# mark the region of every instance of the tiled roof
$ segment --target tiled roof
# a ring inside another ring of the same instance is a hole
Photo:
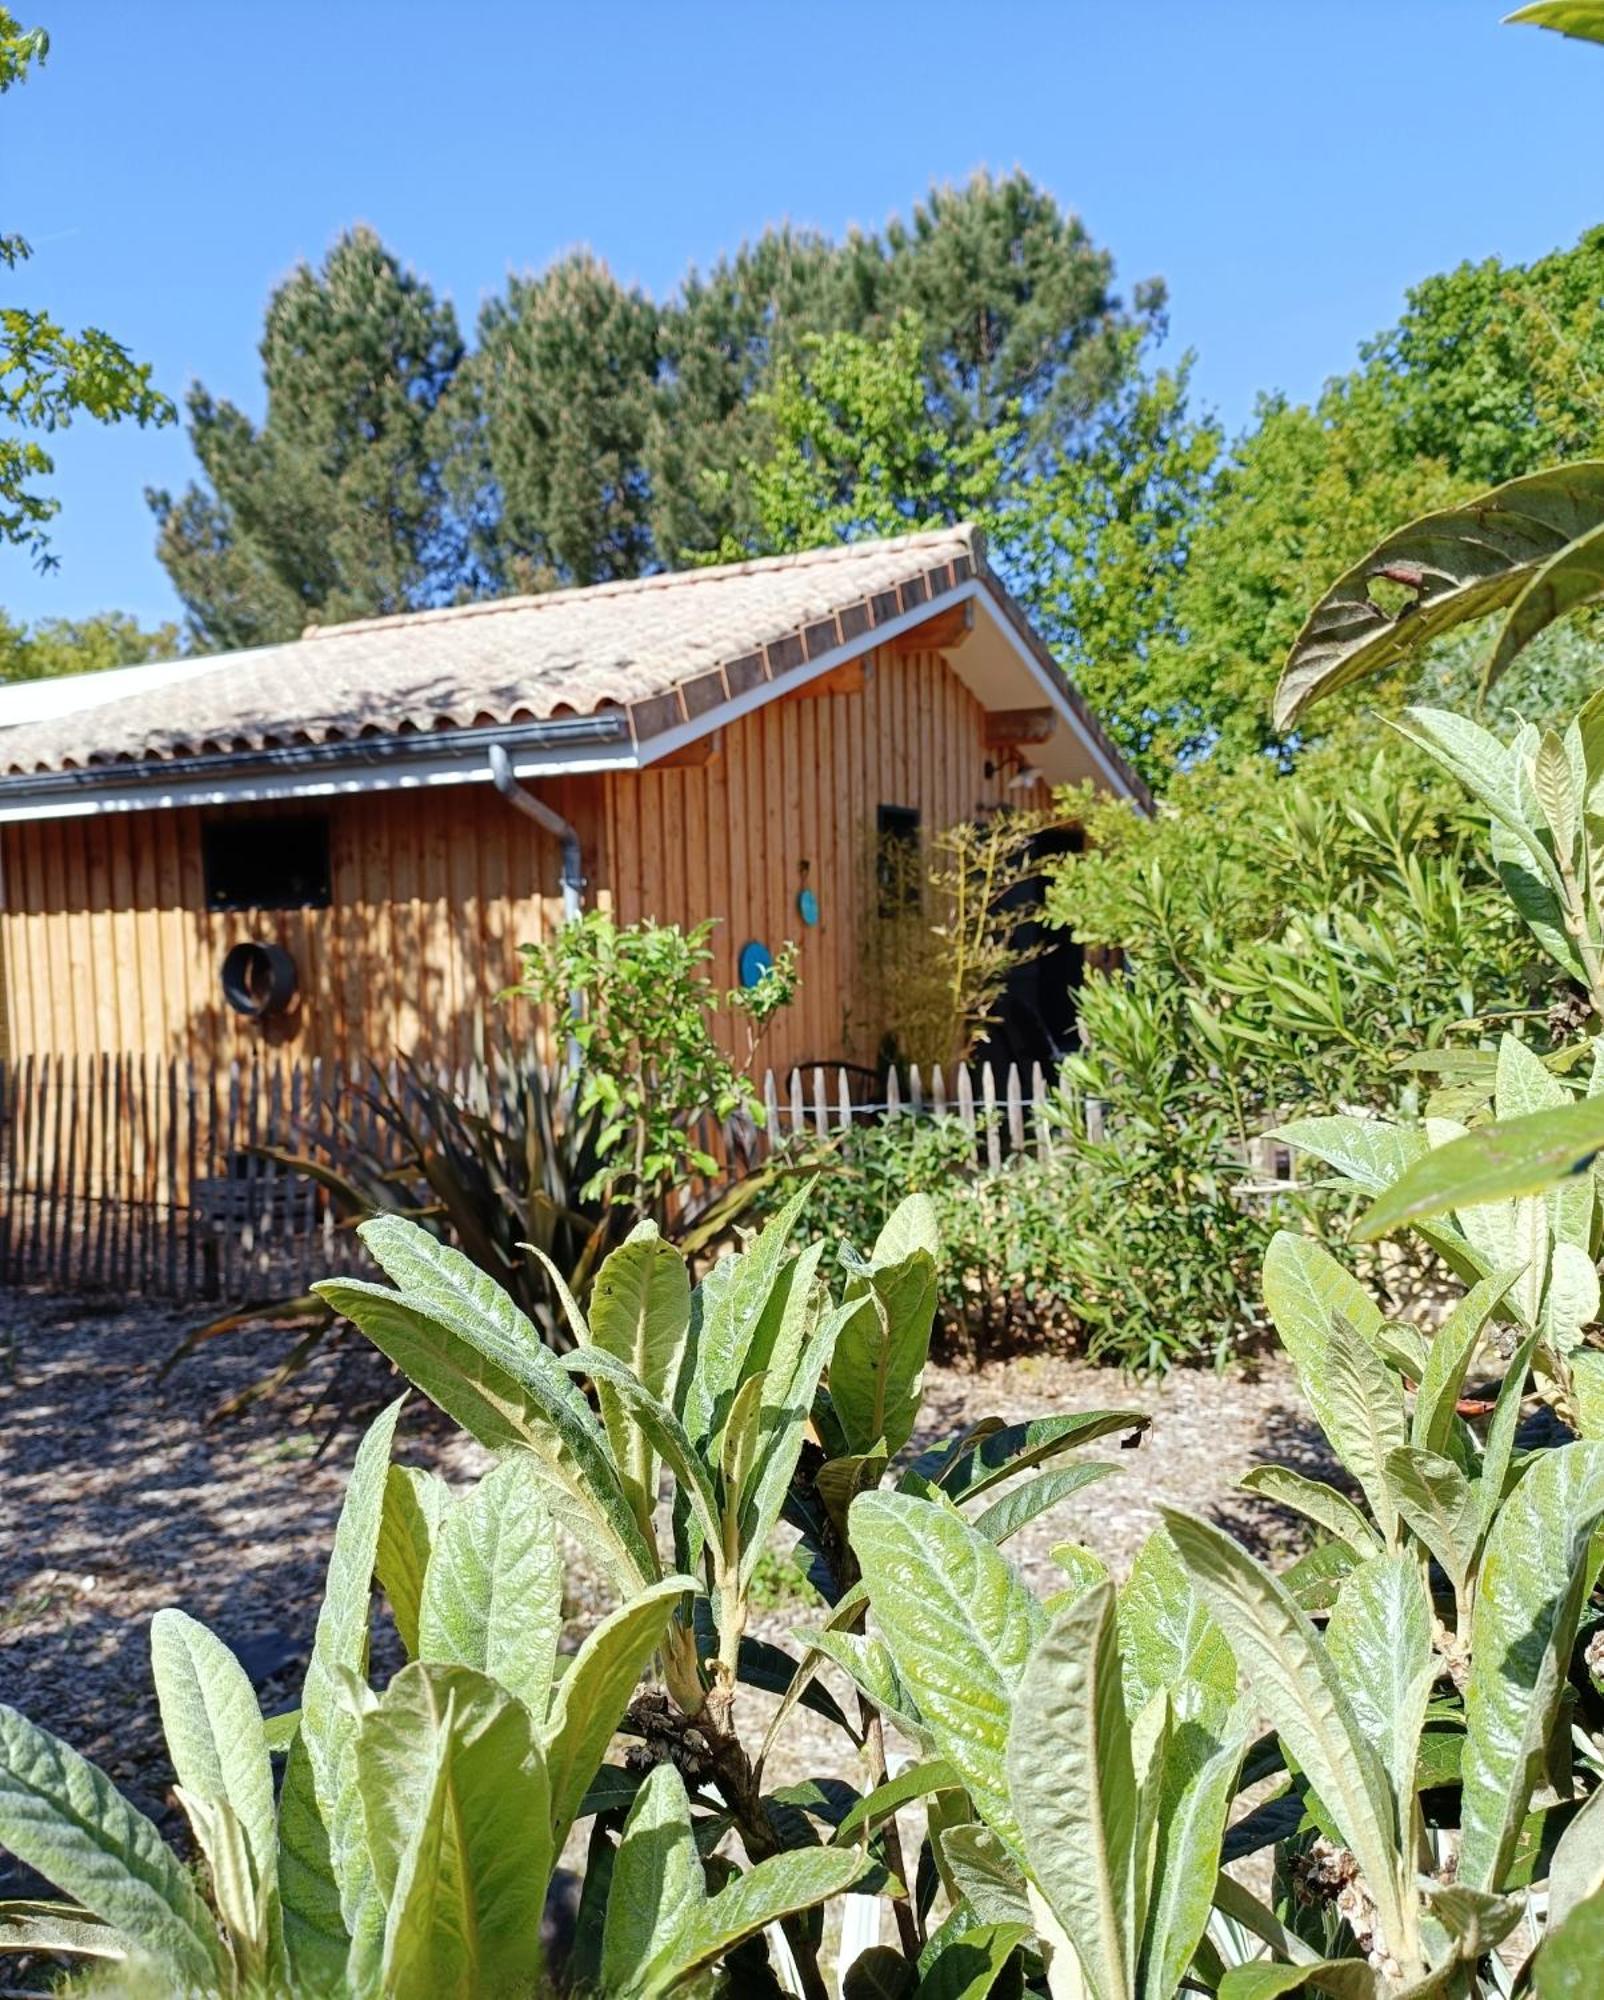
[[[636,740],[655,735],[901,616],[984,569],[982,544],[974,530],[958,528],[536,596],[509,598],[308,630],[299,641],[220,655],[179,682],[144,678],[94,706],[6,725],[0,704],[0,774],[42,773],[326,743],[624,710]]]

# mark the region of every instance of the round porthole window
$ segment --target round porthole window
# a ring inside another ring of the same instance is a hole
[[[251,941],[235,945],[224,958],[220,975],[224,998],[235,1011],[249,1018],[258,1019],[284,1012],[294,1001],[299,983],[293,957],[279,945]]]
[[[738,960],[738,971],[742,987],[748,989],[757,986],[765,974],[773,967],[773,955],[765,943],[752,939],[742,946]]]

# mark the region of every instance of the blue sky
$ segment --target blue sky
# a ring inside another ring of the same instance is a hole
[[[933,181],[1022,164],[1114,251],[1123,284],[1161,273],[1172,288],[1172,349],[1196,348],[1200,393],[1236,428],[1266,387],[1306,397],[1396,312],[1407,284],[1467,257],[1531,258],[1604,218],[1604,53],[1527,29],[1499,28],[1499,0],[1067,0],[1056,5],[888,0],[544,6],[535,0],[151,0],[31,0],[16,11],[52,30],[50,65],[0,107],[4,176],[0,226],[25,232],[37,254],[7,292],[125,339],[176,398],[192,378],[258,411],[256,343],[268,291],[301,258],[317,259],[340,228],[361,219],[454,300],[466,326],[509,269],[538,268],[567,246],[588,242],[626,279],[665,293],[684,270],[783,217],[834,232],[906,209]],[[155,556],[144,485],[182,485],[192,464],[184,434],[80,427],[57,440],[60,570],[41,578],[17,551],[0,551],[0,604],[14,616],[75,615],[116,606],[155,620],[178,609]]]

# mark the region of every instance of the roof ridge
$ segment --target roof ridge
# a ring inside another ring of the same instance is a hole
[[[967,521],[935,529],[838,543],[779,555],[744,559],[736,562],[654,572],[650,575],[544,592],[497,597],[337,623],[308,625],[301,635],[301,643],[318,643],[332,638],[450,622],[463,619],[567,605],[581,599],[600,601],[664,590],[683,589],[745,575],[830,566],[874,555],[957,542],[976,554],[976,525]]]

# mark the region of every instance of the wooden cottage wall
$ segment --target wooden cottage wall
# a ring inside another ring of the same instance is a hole
[[[205,1072],[269,1046],[300,1057],[351,1061],[416,1051],[456,1065],[472,1058],[477,1023],[495,1017],[494,994],[518,973],[517,943],[547,933],[562,918],[557,843],[481,784],[232,809],[251,818],[325,812],[330,822],[332,906],[323,910],[209,912],[204,905],[200,810],[144,812],[0,826],[1,933],[11,1055],[101,1053],[188,1057]],[[916,807],[926,835],[1006,796],[1002,781],[985,779],[984,712],[938,653],[880,651],[853,690],[786,696],[723,729],[717,753],[702,765],[556,782],[537,789],[581,834],[590,903],[685,924],[715,918],[713,975],[721,989],[735,984],[737,951],[747,938],[801,945],[802,991],[762,1049],[764,1064],[874,1060],[877,1025],[862,1019],[859,929],[879,804]],[[264,1027],[239,1017],[222,1000],[218,972],[227,948],[246,937],[283,943],[297,960],[302,998],[294,1018]],[[822,917],[816,929],[803,926],[797,908],[804,860]],[[724,1020],[725,1040],[739,1052],[737,1024]]]
[[[154,1057],[187,1056],[205,1069],[274,1046],[299,1056],[350,1061],[416,1051],[453,1064],[472,1058],[476,1023],[494,1015],[494,994],[518,973],[516,946],[561,920],[556,842],[483,786],[352,795],[308,805],[244,806],[232,810],[251,819],[326,812],[330,824],[331,906],[325,909],[208,911],[204,903],[200,811],[187,809],[14,824],[0,828],[6,900],[0,923],[12,1055],[126,1052]],[[293,1016],[261,1026],[238,1015],[223,1001],[218,974],[226,950],[246,938],[284,944],[297,962],[301,998]],[[563,780],[545,795],[577,825],[591,853],[601,838],[593,785]]]
[[[623,922],[646,915],[685,922],[717,917],[712,974],[721,990],[735,985],[739,947],[753,937],[776,949],[789,938],[800,944],[802,984],[795,1006],[778,1019],[760,1055],[779,1072],[796,1063],[872,1062],[878,1033],[858,1015],[860,905],[865,900],[879,804],[915,807],[926,835],[1004,797],[1003,782],[985,779],[984,711],[938,653],[880,651],[855,691],[785,696],[724,729],[718,753],[703,765],[614,775],[607,780],[606,824],[614,908]],[[804,862],[822,914],[816,928],[804,926],[796,909]],[[738,1048],[733,1025],[725,1021],[723,1033]]]

